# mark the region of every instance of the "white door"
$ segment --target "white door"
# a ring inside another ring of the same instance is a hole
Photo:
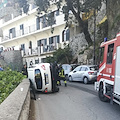
[[[115,80],[114,93],[118,94],[119,96],[120,94],[120,46],[118,46],[116,52],[116,62],[115,75]]]

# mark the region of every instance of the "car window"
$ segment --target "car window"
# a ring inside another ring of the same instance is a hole
[[[82,71],[86,71],[86,67],[82,67],[81,70]]]
[[[85,71],[88,71],[88,68],[86,67]]]
[[[71,65],[71,70],[73,70],[78,66],[80,65]]]
[[[62,65],[62,68],[65,70],[67,70],[71,68],[70,65]]]
[[[88,68],[91,68],[89,69],[93,71],[98,70],[98,67],[96,66],[92,66]]]
[[[73,71],[79,71],[80,70],[80,66],[76,67]]]

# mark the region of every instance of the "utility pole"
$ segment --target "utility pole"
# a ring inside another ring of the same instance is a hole
[[[94,47],[93,50],[93,64],[95,65],[96,64],[95,59],[95,44],[96,32],[96,10],[94,8],[94,34],[93,47]]]

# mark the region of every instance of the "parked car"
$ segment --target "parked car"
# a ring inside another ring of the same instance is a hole
[[[82,65],[75,68],[75,69],[68,74],[69,80],[70,81],[83,81],[84,83],[85,84],[86,84],[91,81],[92,82],[93,80],[93,82],[97,80],[97,69],[98,69],[96,65]]]
[[[68,74],[79,65],[75,64],[63,64],[62,67],[64,69],[64,73],[67,80],[68,78]]]

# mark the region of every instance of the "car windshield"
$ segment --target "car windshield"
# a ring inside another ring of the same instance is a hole
[[[94,71],[98,70],[98,67],[96,66],[92,66],[88,68],[90,68],[90,70]]]

